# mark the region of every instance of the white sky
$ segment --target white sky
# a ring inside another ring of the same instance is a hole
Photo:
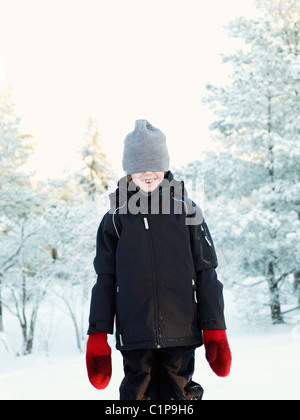
[[[122,175],[121,164],[123,141],[127,133],[133,130],[135,119],[146,118],[166,134],[172,165],[177,166],[200,157],[201,151],[210,147],[208,126],[209,115],[201,104],[206,82],[223,83],[228,67],[222,65],[219,54],[233,51],[239,42],[229,38],[223,26],[236,16],[252,16],[255,12],[253,0],[0,0],[0,79],[12,87],[17,114],[22,118],[22,127],[25,132],[33,135],[37,145],[32,164],[40,177],[58,176],[64,168],[71,170],[80,168],[78,151],[82,145],[89,115],[95,116],[98,120],[100,133],[109,159],[116,171]]]

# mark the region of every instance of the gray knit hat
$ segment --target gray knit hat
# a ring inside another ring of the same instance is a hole
[[[135,173],[150,171],[157,172],[159,171],[164,172],[169,170],[169,160],[170,162],[168,151],[166,144],[166,136],[158,129],[154,127],[146,120],[137,120],[135,123],[135,129],[127,135],[124,141],[124,147],[122,164],[124,170],[127,175]]]

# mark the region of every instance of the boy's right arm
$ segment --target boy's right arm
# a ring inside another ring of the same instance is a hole
[[[112,223],[111,215],[107,213],[102,220],[97,233],[97,247],[96,256],[94,260],[94,265],[97,276],[97,281],[92,290],[88,333],[89,337],[87,342],[86,355],[86,362],[89,379],[92,385],[99,389],[103,389],[108,385],[111,375],[111,349],[107,342],[107,333],[113,334],[113,330],[115,310],[115,290],[116,286],[115,257],[118,238]]]
[[[103,218],[98,229],[97,236],[97,240],[96,255],[94,261],[94,266],[97,276],[97,281],[92,290],[90,310],[88,334],[98,332],[106,332],[112,334],[113,330],[115,310],[116,271],[116,251],[118,240],[117,234],[112,222],[112,215],[107,213]]]

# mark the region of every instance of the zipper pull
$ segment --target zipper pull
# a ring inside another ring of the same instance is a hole
[[[195,289],[196,285],[195,281],[196,280],[192,279],[193,295],[194,299],[194,303],[197,304],[198,302],[197,297],[197,293]]]
[[[121,347],[125,346],[124,345],[123,339],[121,334],[119,334],[120,344]]]
[[[206,232],[203,226],[201,226],[201,229],[204,237],[209,246],[211,247],[212,245],[206,234]]]
[[[197,294],[195,290],[194,293],[194,301],[196,305],[198,302],[197,298]]]
[[[144,222],[145,228],[147,230],[149,230],[149,226],[148,221],[146,217],[143,218]]]

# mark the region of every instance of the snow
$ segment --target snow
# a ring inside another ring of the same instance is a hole
[[[233,358],[232,370],[227,378],[219,378],[211,370],[205,359],[203,347],[197,349],[194,380],[200,383],[205,390],[204,400],[298,400],[300,396],[299,380],[300,374],[299,352],[300,348],[300,323],[272,326],[267,329],[259,329],[251,328],[234,317],[235,310],[232,305],[230,291],[226,291],[225,296],[227,319],[227,332]],[[121,354],[114,347],[114,337],[109,335],[109,342],[112,348],[113,366],[112,380],[105,390],[98,391],[91,386],[88,380],[85,365],[85,355],[78,353],[74,344],[75,340],[72,325],[67,328],[65,324],[61,333],[56,337],[55,342],[48,355],[36,354],[16,357],[12,354],[8,354],[0,340],[0,400],[119,400],[118,388],[123,377],[122,360]]]

